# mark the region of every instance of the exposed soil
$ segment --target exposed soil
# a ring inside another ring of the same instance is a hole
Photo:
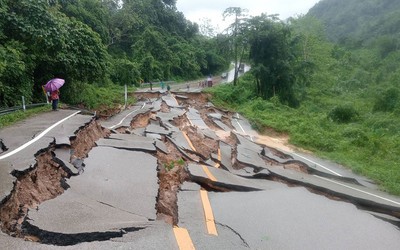
[[[109,106],[105,106],[101,107],[96,110],[97,117],[100,119],[105,120],[116,114],[120,113],[123,109],[123,106],[121,105],[116,106],[118,107],[110,108]]]
[[[218,141],[205,137],[202,133],[197,131],[197,128],[191,127],[186,127],[184,130],[198,153],[202,155],[206,159],[211,157],[211,153],[217,153],[218,151]]]
[[[190,124],[190,123],[186,116],[182,116],[178,117],[175,117],[171,123],[173,125],[181,129],[183,129],[191,125]]]
[[[291,163],[289,164],[285,164],[284,167],[285,169],[289,169],[304,173],[308,174],[308,172],[306,168],[305,167],[295,163]]]
[[[94,120],[78,130],[74,138],[71,138],[71,147],[73,151],[73,156],[82,159],[87,157],[89,151],[95,146],[95,142],[100,138],[106,137],[110,135],[110,131],[108,129],[102,128],[100,124]]]
[[[40,152],[36,157],[37,164],[32,169],[25,173],[19,173],[12,192],[10,196],[5,203],[0,206],[0,216],[2,231],[11,235],[19,237],[23,236],[22,224],[26,218],[29,209],[37,208],[38,205],[44,201],[55,198],[63,193],[68,186],[65,182],[65,178],[69,178],[70,176],[61,166],[59,162],[54,157],[54,155],[50,149]]]
[[[150,112],[146,112],[148,113],[140,114],[139,114],[133,118],[130,125],[132,129],[140,128],[144,128],[148,126],[150,122],[150,118],[152,118],[152,113]]]
[[[177,195],[179,190],[182,183],[189,180],[189,176],[185,167],[186,163],[179,165],[178,161],[183,158],[181,154],[172,143],[167,140],[163,140],[168,149],[168,154],[164,154],[162,151],[157,151],[158,167],[159,189],[158,193],[156,206],[157,214],[157,219],[162,220],[172,225],[178,225],[178,202]],[[172,169],[169,168],[173,165]]]
[[[143,93],[136,92],[131,95],[135,96],[138,101],[145,101],[151,99],[158,98],[163,94],[161,94],[158,92],[141,92]]]
[[[163,101],[161,104],[161,108],[160,111],[164,113],[168,113],[170,111],[170,107]]]
[[[18,178],[10,195],[4,200],[0,206],[0,226],[2,231],[10,235],[18,237],[26,237],[27,240],[33,240],[36,238],[30,235],[23,226],[26,222],[29,209],[33,209],[38,208],[39,204],[47,200],[52,199],[60,195],[69,187],[66,183],[66,178],[71,178],[71,173],[62,161],[55,157],[54,151],[56,146],[52,144],[47,148],[41,150],[35,155],[36,159],[36,164],[32,167],[23,172],[12,172]],[[109,135],[109,131],[101,127],[97,121],[93,120],[81,128],[80,128],[75,137],[71,138],[71,159],[81,158],[85,158],[98,139]]]
[[[185,93],[178,93],[176,94],[181,94],[189,98],[185,99],[182,99],[178,98],[178,100],[179,104],[183,106],[187,106],[189,105],[194,107],[198,110],[200,110],[204,108],[204,105],[208,103],[211,96],[209,95],[211,94],[201,93],[189,93],[183,92]]]

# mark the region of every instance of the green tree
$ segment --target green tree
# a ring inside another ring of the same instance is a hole
[[[249,56],[253,67],[252,71],[256,79],[257,92],[262,98],[267,99],[278,95],[280,101],[290,106],[295,107],[300,104],[295,92],[296,87],[301,85],[305,77],[300,77],[305,66],[300,58],[297,43],[292,39],[290,27],[282,22],[277,20],[275,16],[269,16],[262,14],[261,16],[249,20],[250,37],[249,35],[250,52]]]
[[[122,85],[134,85],[139,86],[140,78],[139,66],[135,63],[131,61],[126,58],[117,58],[113,60],[112,61],[112,65],[111,70],[110,77],[113,82],[114,83]]]
[[[246,20],[248,9],[243,9],[239,7],[228,7],[223,13],[224,20],[229,17],[234,17],[234,21],[227,29],[229,35],[230,33],[230,42],[232,46],[232,53],[235,66],[234,77],[234,85],[236,85],[238,80],[239,65],[242,63],[247,47],[247,33],[246,35],[247,28],[247,24]]]
[[[103,42],[106,43],[110,40],[109,29],[108,29],[111,16],[109,12],[111,10],[108,8],[116,8],[116,3],[112,1],[86,0],[79,0],[75,1],[59,1],[61,6],[60,11],[67,15],[68,17],[72,17],[83,23],[87,25],[94,31],[99,34]]]
[[[93,31],[90,27],[74,19],[70,19],[58,11],[56,6],[52,8],[46,0],[31,1],[27,0],[13,1],[6,1],[8,10],[3,18],[1,30],[6,41],[18,41],[20,45],[15,53],[24,62],[26,75],[22,77],[10,79],[9,86],[16,86],[20,84],[26,87],[25,92],[34,94],[28,95],[27,102],[31,101],[30,97],[39,100],[43,100],[41,86],[50,78],[57,76],[66,78],[70,82],[77,80],[82,80],[91,82],[102,79],[105,75],[108,58],[107,53],[98,34]]]

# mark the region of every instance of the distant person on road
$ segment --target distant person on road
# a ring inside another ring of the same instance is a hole
[[[163,89],[164,91],[165,85],[165,84],[162,80],[160,83],[162,91]]]
[[[209,75],[209,77],[207,79],[207,83],[208,87],[212,87],[213,84],[211,75]]]
[[[152,90],[152,83],[153,82],[149,81],[150,85],[150,90]]]
[[[58,107],[59,97],[60,91],[58,90],[54,90],[56,91],[52,91],[50,95],[50,100],[52,103],[52,110],[54,111],[58,111]]]
[[[169,84],[167,86],[167,91],[170,92],[171,88]]]

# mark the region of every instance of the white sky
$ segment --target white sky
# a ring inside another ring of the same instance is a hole
[[[221,29],[225,28],[226,24],[223,23],[222,14],[227,7],[239,7],[249,10],[248,14],[251,16],[256,16],[262,13],[273,14],[279,14],[279,19],[284,20],[289,17],[299,14],[306,14],[310,8],[314,6],[320,0],[178,0],[176,5],[178,10],[184,13],[186,19],[199,24],[202,24],[201,19],[206,18],[210,19],[212,21],[212,25]]]

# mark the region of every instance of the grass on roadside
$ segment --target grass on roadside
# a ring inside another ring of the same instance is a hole
[[[400,124],[400,118],[387,113],[372,113],[361,103],[355,103],[360,114],[352,121],[344,123],[335,122],[329,117],[336,102],[326,97],[325,103],[333,103],[324,107],[310,103],[304,103],[299,109],[293,109],[273,101],[268,101],[252,97],[249,90],[241,86],[221,85],[210,90],[213,95],[213,103],[228,109],[237,111],[249,119],[255,129],[262,131],[266,128],[272,128],[278,132],[287,133],[290,137],[290,143],[302,148],[313,151],[317,155],[332,160],[351,168],[354,172],[364,175],[378,183],[383,190],[395,195],[400,195],[400,128],[394,124]]]
[[[89,110],[106,109],[112,109],[124,105],[125,99],[125,95],[124,86],[112,85],[106,87],[102,87],[86,84],[81,84],[80,91],[75,91],[70,89],[70,91],[61,91],[61,101],[62,101],[68,98],[70,101],[69,105],[76,105],[81,108],[85,108]],[[0,117],[0,129],[6,126],[9,126],[17,122],[43,112],[49,111],[52,108],[49,106],[45,106],[43,107],[38,107],[21,111],[14,112]],[[128,92],[127,106],[134,104],[136,100],[133,95],[129,94],[134,92],[135,88],[129,86]]]
[[[46,106],[31,108],[33,109],[28,109],[25,111],[22,110],[11,113],[6,115],[0,116],[0,129],[11,125],[35,115],[41,113],[48,111],[51,109],[48,104]]]

